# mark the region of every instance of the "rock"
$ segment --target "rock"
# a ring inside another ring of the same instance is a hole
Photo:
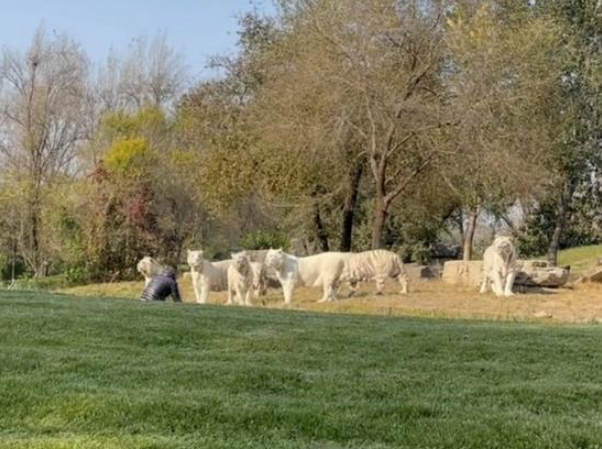
[[[441,276],[439,266],[421,265],[413,263],[409,263],[403,265],[407,273],[410,280],[429,279],[437,279]]]
[[[534,260],[519,260],[517,263],[518,272],[515,281],[515,286],[538,287],[559,287],[563,285],[568,281],[570,270],[565,267],[550,267],[546,261]],[[454,285],[460,285],[470,287],[475,287],[480,285],[481,281],[483,261],[447,261],[444,266],[442,280],[447,283]]]
[[[536,318],[552,318],[552,314],[549,313],[545,311],[539,311],[541,312],[537,312],[532,315]]]
[[[436,266],[431,265],[427,266],[423,266],[421,269],[420,274],[421,278],[428,279],[433,279],[440,278],[441,276],[441,272],[439,266]]]
[[[449,261],[444,264],[442,279],[445,282],[452,285],[458,285],[470,287],[477,287],[481,282],[483,262],[481,261]]]
[[[524,269],[532,269],[547,268],[549,267],[549,263],[547,261],[539,260],[521,260],[523,261],[518,261],[518,264]]]
[[[570,270],[565,267],[555,267],[549,266],[548,262],[537,260],[530,260],[522,261],[517,261],[518,271],[515,281],[515,285],[530,287],[541,287],[556,288],[566,284],[569,278]]]
[[[598,282],[602,282],[602,259],[598,259],[596,264],[581,274],[580,278],[577,281],[577,283]]]

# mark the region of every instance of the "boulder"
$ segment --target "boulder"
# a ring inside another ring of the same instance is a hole
[[[530,287],[545,287],[554,288],[559,287],[567,283],[570,273],[570,269],[566,267],[554,267],[549,265],[548,262],[539,260],[520,260],[517,262],[518,268],[518,272],[515,281],[515,285]]]
[[[519,260],[517,263],[518,272],[515,281],[515,286],[536,287],[559,287],[563,285],[568,281],[570,270],[565,267],[551,267],[546,261],[534,260]],[[483,261],[447,261],[444,266],[442,280],[447,283],[454,285],[460,285],[468,287],[475,287],[480,285],[482,278],[482,273]]]
[[[441,277],[441,271],[439,266],[431,265],[427,266],[422,266],[420,272],[420,277],[426,279],[437,279]]]
[[[481,261],[449,261],[444,264],[442,279],[445,282],[452,285],[459,285],[469,287],[477,287],[481,282],[483,262]]]
[[[403,264],[410,280],[429,279],[437,279],[441,276],[439,267],[432,265],[422,265],[414,263]]]

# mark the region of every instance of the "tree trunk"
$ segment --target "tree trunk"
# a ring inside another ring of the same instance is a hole
[[[558,262],[558,253],[560,246],[560,241],[564,228],[564,216],[560,214],[560,208],[559,213],[556,218],[555,226],[550,242],[547,257],[548,261],[551,266],[557,266]]]
[[[350,190],[343,207],[343,213],[341,234],[340,243],[340,251],[347,252],[351,250],[352,244],[352,238],[353,224],[355,209],[356,208],[360,182],[363,174],[364,165],[364,161],[360,161],[355,168],[350,177]]]
[[[313,216],[316,235],[318,242],[320,250],[323,252],[329,251],[329,242],[327,233],[322,223],[318,201],[316,200],[314,203],[314,216]]]
[[[570,202],[573,192],[573,188],[571,183],[567,181],[564,186],[563,191],[558,203],[554,230],[550,242],[547,255],[548,261],[551,266],[557,266],[558,262],[558,252],[560,248],[560,242],[566,226],[567,219],[570,213]]]
[[[31,247],[32,255],[31,253],[32,266],[34,273],[34,277],[40,277],[39,248],[39,216],[36,205],[32,205],[31,212],[30,220],[31,218]]]
[[[374,217],[372,233],[372,240],[371,249],[378,249],[382,248],[382,240],[384,228],[387,216],[387,205],[383,198],[377,198],[376,201],[374,213]]]
[[[38,186],[34,186],[29,203],[29,214],[30,226],[28,248],[27,248],[30,252],[28,260],[35,279],[44,276],[43,269],[44,269],[41,252],[40,234],[41,232],[41,213],[40,209],[41,205],[41,197]]]
[[[472,259],[473,251],[473,242],[476,229],[477,221],[479,213],[478,206],[477,206],[470,210],[468,224],[464,235],[463,248],[463,261],[469,261]]]

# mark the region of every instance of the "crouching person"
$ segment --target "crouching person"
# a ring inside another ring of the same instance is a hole
[[[164,301],[171,295],[174,302],[182,302],[176,278],[176,271],[172,268],[168,267],[161,271],[159,274],[152,278],[145,288],[141,296],[141,301],[145,302],[148,301]]]

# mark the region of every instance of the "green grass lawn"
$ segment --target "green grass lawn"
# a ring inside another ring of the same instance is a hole
[[[56,295],[2,292],[0,296],[0,448],[465,448],[602,448],[602,326],[554,326],[313,314],[271,310],[164,304],[141,304],[132,300],[70,298]]]

